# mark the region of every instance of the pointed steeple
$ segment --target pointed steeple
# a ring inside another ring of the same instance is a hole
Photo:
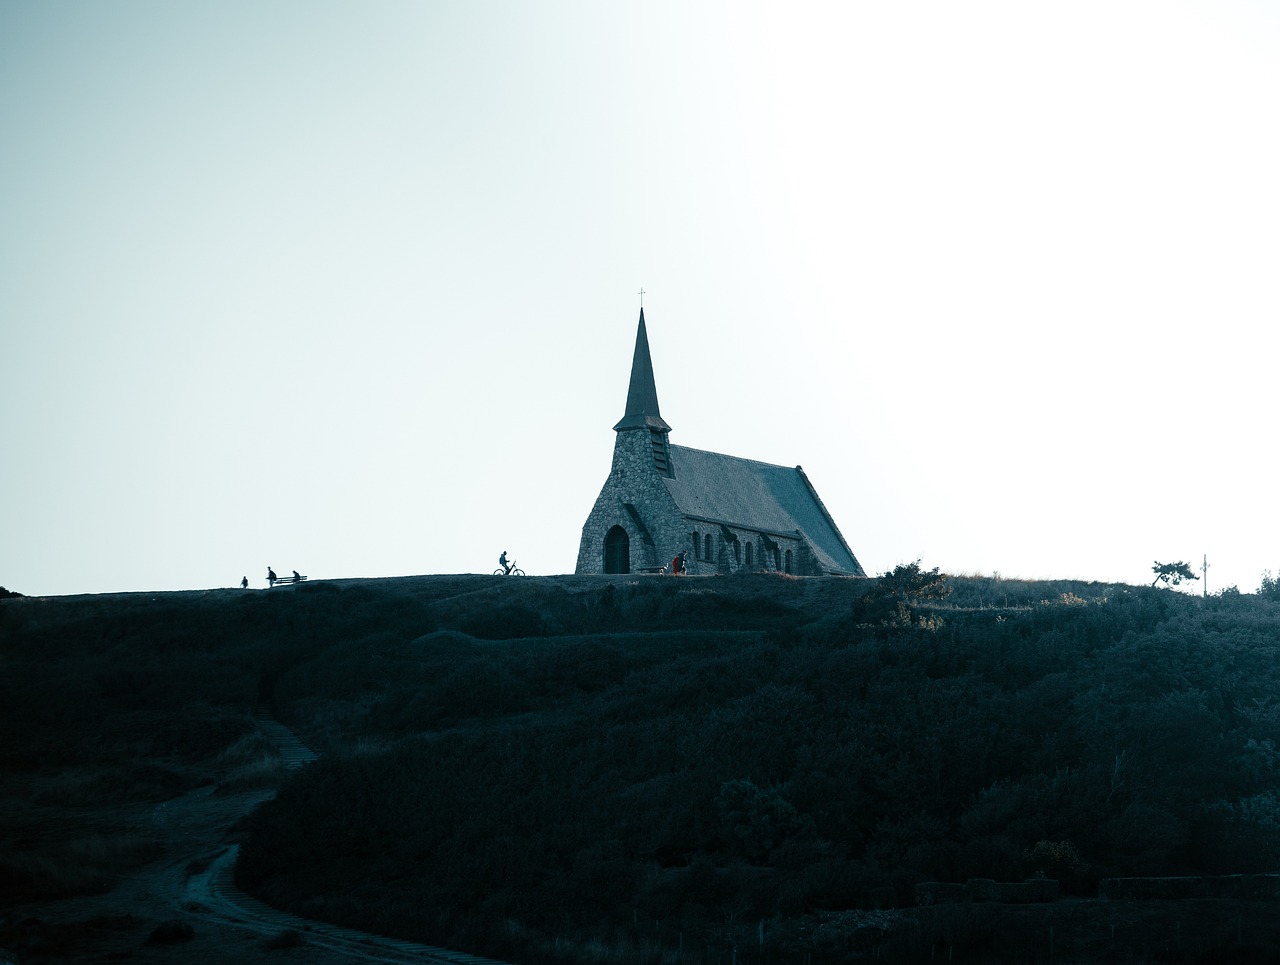
[[[623,419],[614,427],[615,431],[627,429],[646,428],[663,433],[670,432],[670,427],[662,418],[660,414],[643,310],[641,307],[625,413]]]

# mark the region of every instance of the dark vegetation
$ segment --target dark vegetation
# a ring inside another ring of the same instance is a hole
[[[0,851],[0,903],[109,886],[107,871],[72,853],[87,835],[73,817],[87,803],[165,798],[211,780],[247,780],[261,768],[251,711],[263,702],[323,755],[249,819],[237,875],[247,891],[303,915],[517,961],[844,961],[862,955],[890,960],[1037,960],[1055,949],[1080,961],[1176,961],[1276,947],[1269,906],[1070,901],[1040,907],[948,906],[913,909],[913,885],[932,880],[1058,878],[1066,895],[1091,899],[1101,877],[1280,871],[1280,591],[1201,598],[1156,588],[945,577],[912,564],[876,580],[741,578],[437,578],[304,584],[287,590],[7,600],[0,605],[0,765],[6,801],[41,799],[41,820],[10,808]],[[48,806],[68,816],[64,830],[48,833]]]

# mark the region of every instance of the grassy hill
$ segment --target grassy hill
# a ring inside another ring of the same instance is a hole
[[[0,795],[9,815],[0,863],[0,903],[98,888],[111,866],[148,859],[145,842],[119,841],[95,827],[96,851],[83,842],[112,802],[161,799],[216,780],[229,787],[282,781],[281,792],[246,825],[238,879],[247,890],[300,914],[519,961],[844,961],[859,955],[924,961],[945,947],[954,960],[1028,960],[1056,921],[1057,951],[1085,960],[1192,960],[1222,946],[1274,947],[1270,912],[1249,902],[1180,907],[1176,943],[1159,938],[1173,923],[1169,910],[1090,901],[1103,877],[1280,871],[1280,603],[1250,594],[1206,599],[1130,586],[965,578],[938,580],[909,567],[884,580],[781,578],[432,577],[311,583],[275,589],[0,600]],[[1068,900],[1034,909],[971,905],[915,909],[918,881],[1021,880],[1038,874],[1059,880]],[[264,703],[322,754],[322,761],[284,779],[257,732],[251,712]],[[1115,907],[1129,907],[1116,939]]]

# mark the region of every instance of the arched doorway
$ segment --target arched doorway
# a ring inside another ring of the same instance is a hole
[[[604,542],[604,573],[609,574],[630,574],[629,537],[625,529],[615,524],[607,533]]]

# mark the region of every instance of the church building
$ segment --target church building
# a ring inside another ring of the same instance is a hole
[[[612,470],[584,525],[576,570],[577,574],[656,572],[686,550],[685,565],[690,574],[724,574],[748,571],[811,575],[866,576],[801,467],[791,468],[669,444],[670,427],[660,415],[644,315],[641,308],[625,412],[617,425]]]

